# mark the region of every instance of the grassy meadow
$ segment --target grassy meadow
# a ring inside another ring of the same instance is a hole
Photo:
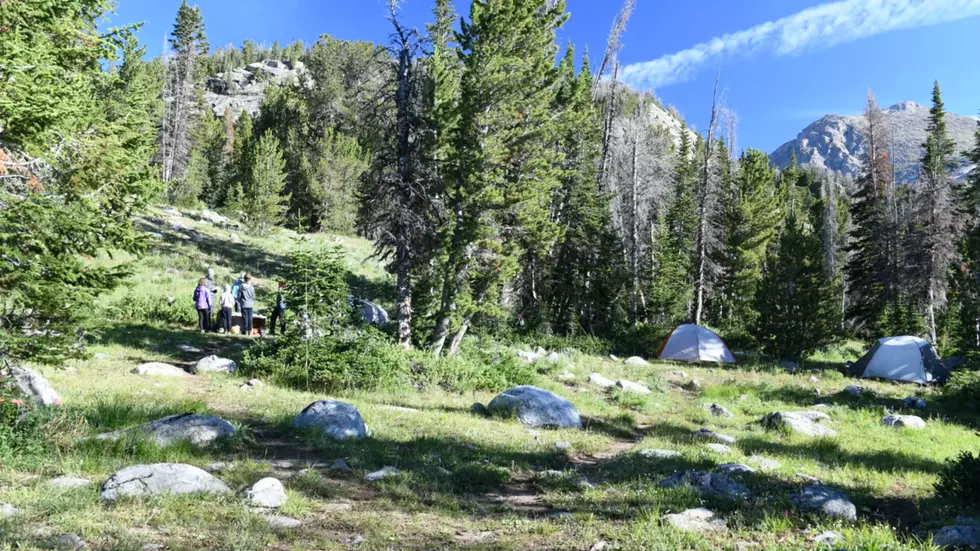
[[[780,550],[816,548],[812,537],[829,530],[843,537],[836,547],[855,550],[931,550],[928,533],[965,512],[935,497],[933,487],[945,461],[975,447],[980,415],[971,404],[951,403],[933,389],[847,379],[831,368],[863,352],[852,342],[821,354],[795,373],[761,361],[731,368],[656,363],[638,368],[607,357],[561,349],[563,360],[540,370],[538,385],[572,401],[583,416],[585,431],[531,430],[514,421],[475,416],[469,406],[490,401],[495,392],[453,392],[437,386],[328,395],[267,384],[250,392],[240,388],[246,376],[209,374],[180,378],[140,377],[129,372],[138,363],[161,361],[184,367],[211,353],[238,360],[253,340],[194,332],[190,295],[201,273],[213,266],[222,284],[245,270],[257,275],[260,304],[271,306],[274,278],[289,252],[303,245],[290,231],[259,239],[157,209],[140,222],[151,239],[151,251],[136,263],[128,284],[100,300],[108,321],[90,351],[96,356],[58,368],[37,366],[65,401],[38,437],[39,449],[8,458],[0,471],[0,500],[22,511],[0,521],[0,549],[50,549],[61,533],[76,533],[95,550],[178,549],[182,550],[419,549],[685,549]],[[230,496],[166,496],[106,504],[99,499],[99,487],[113,472],[136,463],[181,462],[205,468],[237,491]],[[187,411],[213,413],[235,424],[238,436],[206,451],[183,445],[160,448],[135,439],[108,443],[85,438]],[[702,497],[686,489],[661,489],[656,483],[679,470],[711,470],[723,463],[759,464],[760,459],[776,460],[780,466],[739,477],[753,491],[751,499],[735,501]],[[291,429],[291,420],[310,402],[330,397],[357,406],[373,434],[367,441],[337,443]],[[391,279],[371,257],[371,244],[360,239],[320,235],[310,240],[345,247],[354,293],[390,306]],[[787,497],[805,483],[804,474],[847,493],[857,506],[859,522],[852,524],[799,514]],[[802,410],[825,403],[838,437],[819,439],[764,429],[757,421],[768,412]],[[303,522],[297,529],[276,528],[250,509],[241,491],[264,476],[275,476],[285,483],[290,500],[280,513]],[[697,507],[708,507],[727,522],[726,532],[687,534],[668,526],[663,516]],[[912,394],[927,399],[925,430],[892,429],[878,424],[886,412],[904,411],[901,400]],[[601,390],[588,382],[591,373],[646,383],[654,392],[644,396]],[[729,453],[714,453],[692,433],[703,427],[737,438]],[[56,489],[46,481],[66,474],[94,482],[86,488]],[[637,452],[646,449],[675,450],[683,455],[673,459],[650,459]],[[393,465],[399,475],[368,483],[363,475]],[[734,418],[713,417],[703,406],[714,402],[729,409]],[[841,392],[851,383],[868,389],[861,398]],[[332,468],[342,458],[351,470]],[[698,379],[700,390],[688,390],[691,379]],[[182,352],[183,343],[203,352]]]

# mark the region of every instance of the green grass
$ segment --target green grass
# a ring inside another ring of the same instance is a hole
[[[201,355],[177,351],[179,343],[238,359],[251,340],[194,333],[175,325],[109,319],[91,351],[107,357],[72,363],[77,372],[40,367],[66,402],[47,427],[48,450],[6,460],[0,472],[0,503],[14,504],[23,514],[0,521],[0,549],[49,548],[60,533],[76,532],[94,549],[137,550],[150,543],[166,544],[168,549],[346,549],[361,540],[360,549],[588,549],[601,540],[619,549],[808,549],[813,536],[828,529],[842,534],[841,548],[873,550],[929,549],[915,534],[939,527],[963,512],[935,498],[933,487],[944,461],[973,447],[980,416],[964,402],[950,403],[931,390],[867,381],[857,383],[875,392],[858,399],[839,392],[853,382],[832,369],[861,352],[853,342],[822,352],[796,375],[762,361],[738,368],[659,364],[640,368],[567,349],[562,361],[539,366],[539,385],[573,401],[587,425],[584,431],[530,430],[511,420],[474,416],[470,404],[492,400],[490,392],[449,392],[437,386],[328,395],[269,385],[249,393],[240,389],[244,376],[206,375],[176,379],[137,377],[128,371],[145,361],[164,361],[187,366]],[[240,235],[240,247],[222,250],[216,241],[230,233],[185,219],[180,224],[195,227],[212,242],[169,238],[169,223],[153,229],[164,234],[125,288],[104,299],[104,307],[128,296],[188,296],[199,273],[213,265],[222,279],[245,269],[255,272],[267,294],[278,263],[296,242],[288,232],[260,239]],[[106,504],[99,500],[98,485],[121,467],[148,462],[181,462],[203,467],[222,461],[227,467],[216,474],[236,491],[226,497],[168,496]],[[209,450],[180,445],[162,449],[138,439],[107,444],[84,438],[186,411],[212,413],[235,423],[240,436]],[[778,460],[780,467],[743,478],[753,492],[752,500],[732,502],[657,487],[660,480],[680,470],[709,470],[727,461],[753,463],[755,456]],[[357,406],[373,433],[367,441],[338,443],[291,429],[292,418],[311,401],[338,398]],[[801,515],[789,507],[788,496],[803,483],[797,474],[812,475],[848,494],[858,506],[860,520],[852,525]],[[836,438],[817,440],[762,429],[757,420],[771,411],[806,409],[819,403],[828,403]],[[304,521],[296,531],[275,530],[247,507],[242,491],[263,476],[278,476],[287,487],[289,501],[282,513]],[[390,291],[389,275],[369,260],[370,243],[341,237],[355,282],[381,302]],[[728,522],[728,533],[687,535],[667,526],[664,515],[699,506],[709,507]],[[885,411],[900,411],[902,399],[915,393],[929,400],[924,431],[895,430],[878,424]],[[601,391],[587,383],[593,373],[646,383],[653,392],[647,396]],[[719,455],[691,436],[702,426],[738,438],[730,453]],[[87,489],[53,490],[44,481],[59,475],[83,476],[96,483]],[[683,456],[668,460],[646,459],[635,452],[646,448],[675,449]],[[364,481],[363,475],[389,465],[401,474],[374,484]],[[732,419],[712,417],[703,404],[720,403],[736,415]],[[331,471],[328,466],[343,457],[353,470]],[[681,386],[694,377],[703,389],[693,394]],[[545,470],[561,471],[557,478],[537,476]],[[318,242],[334,243],[334,236],[316,236]],[[551,518],[555,512],[570,512],[570,518]],[[566,369],[575,379],[560,380]]]

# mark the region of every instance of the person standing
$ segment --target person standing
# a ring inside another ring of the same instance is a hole
[[[244,273],[242,276],[233,283],[231,290],[233,296],[235,300],[234,308],[236,312],[240,311],[241,300],[240,295],[240,290],[246,276]]]
[[[226,334],[230,334],[232,325],[233,311],[235,303],[235,298],[231,291],[231,287],[229,285],[225,285],[223,294],[219,297],[219,315],[222,332]]]
[[[215,270],[209,268],[206,275],[205,284],[211,294],[213,301],[218,298],[217,290],[215,286]],[[218,325],[213,321],[214,319],[212,310],[208,310],[208,331],[215,331]]]
[[[200,279],[197,287],[194,292],[193,298],[198,314],[199,329],[201,333],[206,333],[209,328],[210,312],[213,306],[213,297],[210,291],[206,285],[206,279]]]
[[[270,335],[276,335],[276,322],[279,321],[280,325],[280,332],[285,335],[286,329],[286,322],[285,318],[286,308],[285,296],[284,292],[285,286],[285,281],[279,281],[275,305],[270,318]]]
[[[254,287],[251,283],[252,279],[250,275],[245,275],[244,280],[239,290],[239,303],[243,319],[243,335],[252,336],[253,326],[253,312],[255,296],[255,291]]]

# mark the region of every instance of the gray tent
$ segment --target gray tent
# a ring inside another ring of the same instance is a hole
[[[849,374],[856,377],[885,379],[923,384],[942,382],[948,377],[948,371],[929,342],[920,338],[908,336],[881,338],[866,355],[848,368]]]

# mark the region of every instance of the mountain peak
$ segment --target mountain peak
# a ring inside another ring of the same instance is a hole
[[[896,104],[892,106],[887,109],[888,111],[901,112],[907,112],[916,111],[924,108],[923,106],[913,101],[904,101]]]

